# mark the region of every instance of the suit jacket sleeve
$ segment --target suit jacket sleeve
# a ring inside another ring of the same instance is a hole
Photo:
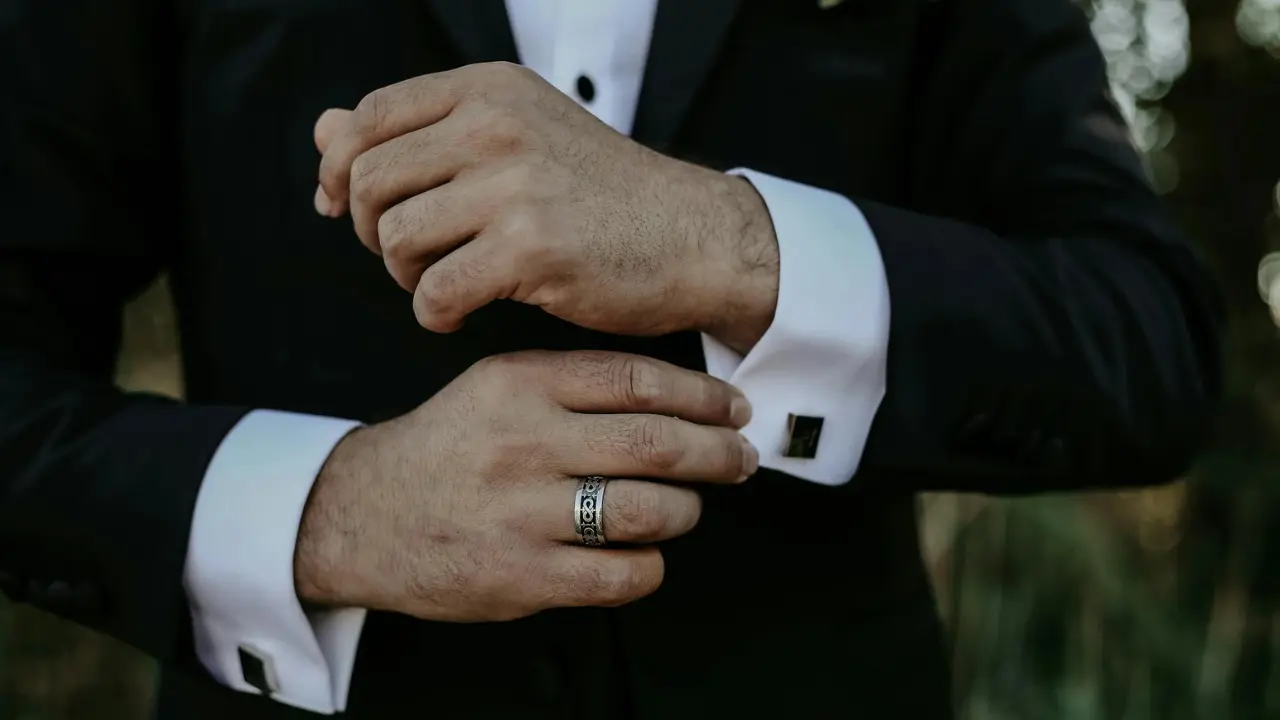
[[[1220,305],[1216,290],[1149,185],[1110,93],[1104,62],[1084,15],[1066,0],[949,0],[932,4],[934,35],[920,38],[922,64],[911,115],[911,210],[855,198],[877,237],[892,298],[886,393],[868,439],[862,467],[905,487],[1010,493],[1152,483],[1174,479],[1188,467],[1220,389]]]
[[[0,494],[0,587],[6,594],[110,634],[165,660],[191,642],[182,576],[193,509],[203,474],[220,441],[245,412],[240,408],[188,407],[160,397],[121,393],[111,385],[123,303],[155,277],[168,257],[167,239],[178,235],[173,158],[176,79],[162,74],[174,68],[176,34],[160,10],[176,4],[99,0],[49,3],[42,0],[12,0],[0,12]]]

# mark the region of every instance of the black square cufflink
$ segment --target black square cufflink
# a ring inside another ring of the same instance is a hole
[[[788,414],[787,436],[783,452],[784,457],[800,459],[812,459],[816,457],[824,420],[822,417]]]
[[[238,652],[242,676],[246,683],[261,692],[265,696],[271,696],[279,691],[278,679],[270,656],[260,650],[249,645],[239,645]]]

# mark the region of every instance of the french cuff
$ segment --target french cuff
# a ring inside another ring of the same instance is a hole
[[[741,389],[753,405],[753,418],[742,432],[760,451],[760,465],[817,483],[834,486],[848,483],[857,471],[873,420],[885,393],[890,310],[888,284],[876,237],[857,205],[839,194],[745,169],[729,171],[750,181],[763,199],[773,223],[779,247],[780,271],[777,308],[771,326],[745,358],[705,333],[702,338],[708,373]]]
[[[203,666],[221,684],[242,692],[268,695],[277,701],[316,713],[329,714],[344,711],[366,611],[359,609],[338,609],[306,613],[296,593],[294,581],[294,553],[303,511],[314,481],[332,450],[358,423],[344,420],[257,409],[247,415],[224,437],[207,470],[196,503],[184,576],[194,627],[196,652]]]

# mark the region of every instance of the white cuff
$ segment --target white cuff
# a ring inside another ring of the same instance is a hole
[[[241,659],[243,653],[259,661],[273,700],[324,715],[344,710],[365,614],[360,608],[305,613],[294,586],[294,552],[302,514],[313,483],[333,448],[358,422],[258,409],[245,416],[224,439],[209,465],[197,500],[183,580],[191,607],[198,658],[217,681],[237,691],[262,693],[247,681]]]
[[[779,246],[780,270],[778,301],[772,325],[745,358],[704,333],[702,340],[709,374],[732,383],[745,393],[753,407],[753,419],[742,432],[760,450],[760,465],[828,486],[846,484],[857,471],[874,416],[885,393],[890,305],[887,280],[879,248],[871,228],[854,202],[838,194],[745,169],[730,171],[749,180],[762,197],[771,216]],[[824,419],[814,459],[802,459],[785,456],[789,413]]]

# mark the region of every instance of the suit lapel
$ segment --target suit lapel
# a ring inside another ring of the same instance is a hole
[[[659,0],[645,73],[632,136],[642,143],[661,149],[669,143],[678,131],[704,79],[714,64],[722,42],[741,4],[740,0]]]
[[[453,41],[464,64],[498,61],[518,62],[518,56],[504,0],[427,0]]]

